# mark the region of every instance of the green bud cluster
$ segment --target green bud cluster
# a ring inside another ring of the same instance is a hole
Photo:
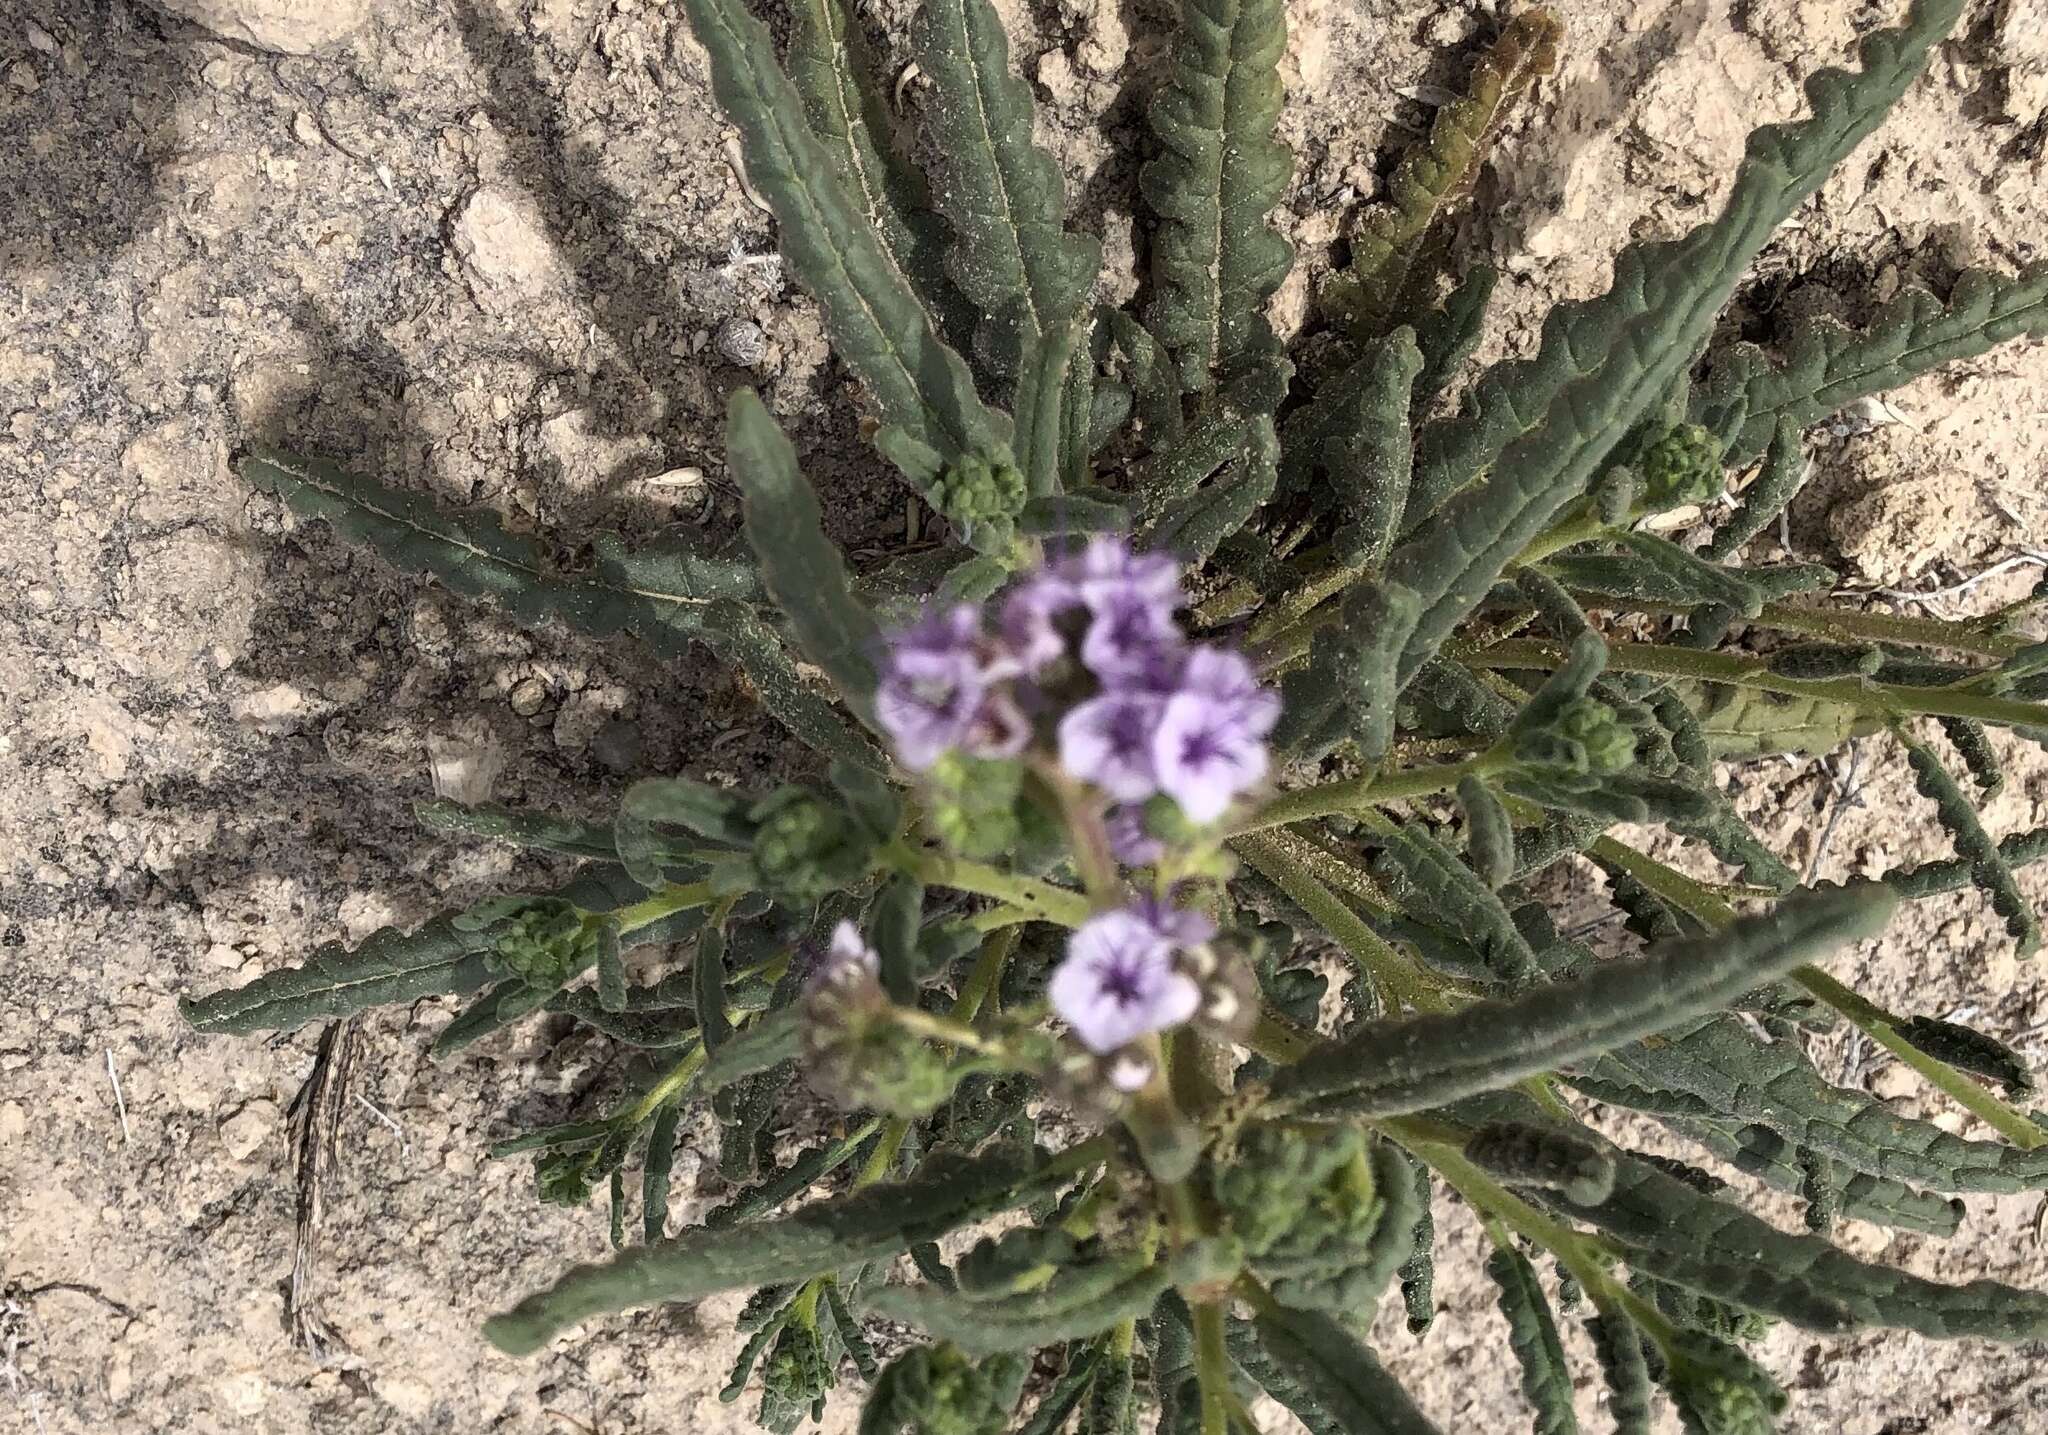
[[[943,1054],[895,1020],[894,1007],[873,974],[862,967],[849,965],[829,974],[805,1000],[802,1043],[806,1078],[819,1094],[850,1109],[867,1108],[903,1118],[929,1115],[949,1098],[965,1072],[953,1068]]]
[[[558,987],[596,960],[599,943],[598,929],[587,920],[587,914],[566,899],[537,899],[512,917],[510,926],[496,941],[492,950],[493,964],[503,975],[517,977],[533,987]]]
[[[794,905],[810,905],[856,884],[870,873],[875,844],[872,835],[850,817],[842,804],[832,802],[806,788],[791,786],[780,789],[757,804],[750,815],[756,824],[752,847],[753,867],[764,890]]]
[[[1671,1367],[1666,1381],[1689,1435],[1772,1435],[1778,1428],[1775,1416],[1788,1404],[1785,1392],[1741,1352],[1711,1336],[1692,1331],[1681,1331],[1671,1355]]]
[[[1036,809],[1023,800],[1024,765],[1015,759],[981,759],[956,751],[944,755],[926,775],[927,824],[932,832],[948,849],[969,860],[990,860],[1012,852],[1023,835],[1025,822]]]
[[[1367,1272],[1387,1204],[1377,1193],[1365,1137],[1354,1127],[1334,1127],[1312,1131],[1262,1124],[1248,1129],[1211,1165],[1211,1190],[1252,1266],[1284,1304],[1305,1308],[1344,1310],[1370,1299],[1373,1291],[1357,1289]]]
[[[836,1349],[829,1352],[815,1320],[792,1318],[783,1324],[761,1368],[763,1387],[758,1422],[774,1435],[789,1435],[806,1419],[821,1419],[826,1395],[836,1384]]]
[[[1026,478],[1006,456],[995,460],[972,452],[946,468],[937,478],[931,499],[941,514],[970,534],[979,531],[983,525],[1009,526],[1023,509],[1027,495]]]
[[[1636,735],[1609,705],[1587,695],[1565,702],[1551,722],[1522,735],[1515,745],[1514,759],[1523,769],[1555,781],[1596,780],[1626,771],[1635,761]]]
[[[592,1153],[584,1150],[563,1150],[559,1148],[538,1152],[535,1159],[535,1178],[539,1197],[544,1203],[568,1207],[579,1207],[587,1202],[593,1188],[591,1179]]]
[[[1002,1355],[976,1362],[951,1345],[919,1346],[898,1357],[878,1378],[862,1428],[888,1435],[999,1435],[1006,1429],[1025,1362],[1016,1356]]]
[[[1684,424],[1674,428],[1647,449],[1640,460],[1646,498],[1654,508],[1661,510],[1688,504],[1704,504],[1719,495],[1724,483],[1721,446],[1710,431],[1697,424]]]

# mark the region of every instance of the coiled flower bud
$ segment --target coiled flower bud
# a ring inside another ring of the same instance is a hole
[[[1390,1219],[1403,1220],[1380,1189],[1365,1139],[1356,1129],[1332,1128],[1310,1131],[1262,1124],[1240,1133],[1233,1148],[1212,1162],[1211,1189],[1245,1251],[1251,1268],[1272,1286],[1275,1297],[1290,1307],[1336,1310],[1367,1309],[1400,1253],[1384,1250],[1383,1227]]]
[[[1625,771],[1635,761],[1636,735],[1606,703],[1584,695],[1566,702],[1551,721],[1523,735],[1515,745],[1515,760],[1533,773],[1552,780],[1597,779]]]
[[[1000,1355],[975,1362],[950,1345],[914,1347],[894,1360],[877,1379],[863,1416],[862,1429],[885,1435],[1002,1435],[1025,1374],[1026,1361],[1014,1355]]]
[[[516,977],[537,988],[556,988],[597,959],[599,938],[596,928],[586,922],[586,914],[572,903],[555,897],[534,900],[512,917],[510,925],[494,944],[491,964],[501,975]]]
[[[1682,424],[1664,435],[1643,454],[1640,465],[1647,499],[1653,507],[1660,509],[1708,502],[1720,493],[1724,484],[1720,446],[1709,431],[1696,424]]]
[[[790,1435],[806,1418],[821,1419],[825,1396],[834,1386],[837,1348],[828,1353],[814,1319],[792,1318],[783,1324],[761,1368],[763,1391],[758,1417],[760,1425],[777,1435]]]
[[[932,501],[940,513],[971,536],[987,524],[1010,526],[1023,508],[1027,495],[1025,477],[1012,463],[989,460],[985,455],[969,454],[945,470],[938,479]]]
[[[874,839],[837,805],[802,787],[785,787],[761,801],[751,814],[757,825],[753,842],[753,865],[764,890],[795,905],[807,906],[855,884],[869,872],[874,850]]]
[[[1679,1330],[1667,1383],[1689,1435],[1771,1435],[1778,1427],[1774,1416],[1788,1404],[1785,1392],[1739,1350],[1699,1331]]]

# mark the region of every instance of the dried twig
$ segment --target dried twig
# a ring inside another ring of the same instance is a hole
[[[115,1098],[124,1147],[132,1144],[132,1135],[122,1088],[111,1048],[105,1048],[105,1062]]]
[[[322,1034],[311,1071],[295,1097],[289,1113],[296,1172],[296,1223],[293,1260],[287,1295],[287,1312],[294,1344],[309,1351],[322,1364],[346,1364],[346,1348],[318,1312],[315,1295],[317,1238],[324,1216],[325,1186],[338,1155],[338,1133],[341,1116],[346,1108],[359,1039],[359,1023],[353,1018],[328,1024]]]

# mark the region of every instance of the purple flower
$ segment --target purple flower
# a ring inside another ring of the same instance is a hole
[[[1099,610],[1103,604],[1127,597],[1136,597],[1171,610],[1180,599],[1180,567],[1168,554],[1135,554],[1125,539],[1102,534],[1092,539],[1080,555],[1060,563],[1059,570],[1087,603]]]
[[[1138,867],[1152,865],[1165,855],[1166,845],[1152,835],[1147,826],[1144,808],[1137,804],[1120,804],[1110,809],[1105,818],[1105,827],[1112,854],[1116,861],[1126,866]]]
[[[1096,1053],[1112,1052],[1141,1036],[1180,1025],[1193,1015],[1201,1002],[1197,984],[1175,966],[1171,946],[1144,917],[1128,910],[1112,910],[1088,919],[1069,940],[1067,955],[1051,977],[1047,991],[1054,1010],[1067,1022],[1080,1042]]]
[[[1140,682],[1157,675],[1165,660],[1177,653],[1183,638],[1169,603],[1160,603],[1133,589],[1089,603],[1094,616],[1081,643],[1082,661],[1107,685],[1116,686]]]
[[[1205,913],[1192,909],[1175,907],[1155,896],[1146,895],[1137,899],[1131,910],[1151,926],[1161,938],[1177,949],[1200,946],[1214,938],[1218,929],[1216,923]]]
[[[1279,718],[1279,696],[1259,687],[1248,662],[1240,655],[1217,648],[1199,648],[1190,653],[1181,674],[1179,691],[1167,700],[1153,735],[1153,764],[1159,787],[1173,797],[1191,820],[1204,824],[1218,819],[1237,795],[1262,781],[1270,763],[1264,739]]]
[[[1036,676],[1067,653],[1067,640],[1059,628],[1059,619],[1085,605],[1077,586],[1048,569],[1031,576],[1013,590],[1004,602],[1000,625],[1009,652],[1027,675]]]
[[[875,949],[868,944],[856,924],[850,920],[842,919],[836,924],[824,962],[828,970],[857,965],[872,973],[879,971],[879,956]]]
[[[1092,783],[1120,802],[1139,802],[1159,789],[1153,766],[1155,731],[1163,707],[1160,698],[1140,692],[1108,692],[1077,705],[1059,721],[1058,734],[1060,762],[1070,775]]]
[[[1020,714],[990,693],[991,685],[1016,674],[1019,665],[982,634],[980,612],[972,605],[961,605],[929,615],[891,638],[875,700],[876,715],[890,737],[903,764],[913,771],[925,771],[949,750],[964,748],[983,756],[1007,755],[1020,749],[1027,734]]]

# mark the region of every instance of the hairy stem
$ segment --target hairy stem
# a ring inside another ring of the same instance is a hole
[[[1228,835],[1235,836],[1323,817],[1354,813],[1363,809],[1454,789],[1465,776],[1487,772],[1500,761],[1495,750],[1491,749],[1460,761],[1415,767],[1289,791],[1277,796],[1231,827]]]
[[[929,885],[944,886],[997,899],[1030,914],[1032,918],[1075,928],[1087,920],[1091,905],[1084,895],[1047,882],[1017,876],[986,864],[964,860],[930,849],[918,849],[898,842],[884,849],[883,858],[896,868]]]
[[[1432,981],[1375,932],[1335,894],[1273,840],[1252,834],[1235,838],[1230,845],[1253,868],[1280,887],[1287,896],[1307,911],[1368,975],[1388,1009],[1397,1011],[1404,1003],[1420,1011],[1440,1010],[1445,999]]]
[[[1687,678],[1726,684],[1797,697],[1820,698],[1897,718],[1919,715],[1967,718],[2008,726],[2048,726],[2048,706],[1949,688],[1927,688],[1875,683],[1861,678],[1795,679],[1774,673],[1761,661],[1729,654],[1638,643],[1609,643],[1608,669],[1616,672]],[[1567,657],[1563,645],[1543,640],[1515,639],[1481,645],[1457,640],[1445,645],[1445,654],[1475,669],[1556,669]]]

